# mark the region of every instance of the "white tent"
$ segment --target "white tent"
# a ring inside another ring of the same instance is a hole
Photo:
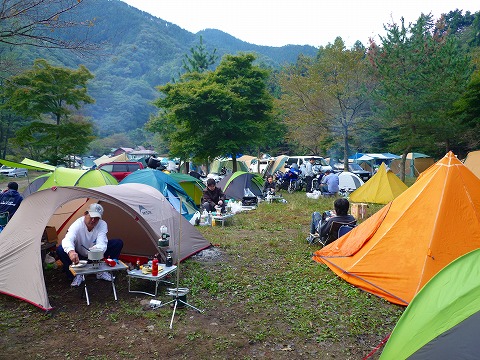
[[[338,175],[339,179],[339,189],[342,190],[353,191],[355,190],[364,184],[363,180],[360,177],[353,173],[345,171],[343,171]]]
[[[22,299],[40,308],[47,310],[51,308],[44,281],[40,250],[40,244],[43,231],[47,225],[56,226],[60,241],[70,223],[82,215],[91,202],[100,202],[105,210],[103,218],[107,221],[109,227],[108,238],[121,238],[124,242],[122,253],[143,256],[151,256],[158,252],[157,241],[161,236],[160,226],[166,225],[170,234],[170,247],[174,252],[175,261],[184,259],[210,246],[209,242],[185,219],[175,210],[159,191],[149,186],[140,184],[126,184],[124,185],[109,185],[91,189],[76,187],[61,187],[48,189],[33,193],[24,200],[14,216],[0,234],[0,292]],[[181,254],[176,254],[179,240]]]

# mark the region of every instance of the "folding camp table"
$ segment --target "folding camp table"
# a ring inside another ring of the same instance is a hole
[[[222,224],[222,227],[224,227],[225,220],[229,218],[234,216],[233,212],[228,214],[217,215],[213,215],[212,218],[215,220],[215,224],[220,223]]]
[[[91,263],[87,263],[84,267],[76,267],[74,268],[70,267],[70,271],[74,276],[79,275],[83,277],[84,289],[87,305],[90,305],[89,296],[87,287],[87,283],[85,275],[96,274],[102,272],[107,272],[111,274],[112,278],[111,283],[115,301],[117,300],[117,297],[115,285],[115,277],[114,272],[128,269],[128,266],[119,260],[116,265],[112,267],[108,265],[103,261],[95,264]]]
[[[167,268],[165,264],[158,264],[159,268],[162,268],[162,271],[159,271],[158,275],[153,277],[151,273],[144,274],[141,270],[134,269],[127,272],[128,282],[128,291],[131,293],[139,293],[152,296],[153,297],[157,297],[158,286],[160,282],[171,285],[173,285],[173,283],[163,279],[168,275],[172,273],[178,268],[175,264]],[[151,293],[143,291],[135,290],[131,290],[131,278],[143,279],[144,280],[151,281],[155,282],[155,292]]]

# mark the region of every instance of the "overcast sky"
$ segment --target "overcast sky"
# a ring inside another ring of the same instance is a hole
[[[431,12],[437,19],[441,14],[457,9],[474,13],[480,10],[480,0],[403,0],[397,1],[383,0],[186,0],[122,0],[141,10],[148,12],[157,17],[175,24],[193,33],[208,28],[219,29],[241,40],[258,45],[279,46],[290,44],[322,46],[332,43],[337,36],[341,36],[349,48],[359,39],[365,46],[370,36],[378,40],[378,34],[384,34],[383,24],[391,23],[393,19],[396,23],[403,16],[407,23],[416,21],[422,12],[426,14]]]

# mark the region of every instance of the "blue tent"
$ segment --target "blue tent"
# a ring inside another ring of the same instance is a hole
[[[119,184],[130,183],[139,183],[148,185],[153,187],[160,191],[175,209],[183,215],[189,221],[198,210],[198,209],[193,200],[174,179],[170,176],[157,169],[146,168],[133,172],[123,179]],[[182,205],[180,210],[180,201]]]

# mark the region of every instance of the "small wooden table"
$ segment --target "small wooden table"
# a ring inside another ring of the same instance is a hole
[[[114,272],[128,269],[128,266],[123,263],[122,261],[118,260],[116,266],[111,267],[102,261],[96,264],[90,263],[87,264],[83,267],[69,267],[70,271],[74,276],[79,275],[83,277],[84,289],[86,297],[87,305],[90,305],[86,279],[84,275],[95,274],[102,272],[107,272],[111,274],[112,278],[111,283],[115,301],[117,301],[117,297],[115,285],[115,277]]]
[[[162,271],[159,271],[158,275],[153,277],[151,273],[144,274],[141,270],[130,270],[127,272],[128,282],[128,291],[131,293],[139,293],[155,297],[157,296],[158,288],[159,283],[162,282],[166,284],[173,285],[173,283],[165,280],[164,279],[167,275],[173,273],[177,268],[176,264],[168,267],[164,264],[158,264],[160,270],[160,266],[162,269]],[[143,291],[135,290],[131,290],[131,278],[136,278],[155,282],[155,293],[151,293]]]

